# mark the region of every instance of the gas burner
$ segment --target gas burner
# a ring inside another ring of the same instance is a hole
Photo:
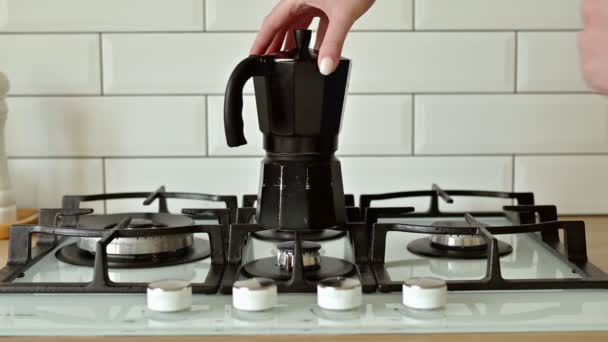
[[[316,268],[320,267],[321,257],[320,252],[321,245],[313,242],[303,241],[302,244],[302,250],[303,266],[305,270]],[[292,271],[295,263],[294,252],[295,243],[292,241],[284,242],[277,245],[278,252],[277,255],[277,260],[276,264],[283,270]]]
[[[320,253],[321,245],[317,243],[308,241],[301,241],[301,247],[302,265],[305,280],[316,282],[329,277],[350,275],[355,271],[355,266],[349,262],[338,258],[321,256]],[[279,281],[285,281],[290,279],[295,271],[296,265],[295,248],[296,244],[294,240],[277,244],[278,253],[276,257],[270,257],[256,260],[245,264],[242,268],[242,273],[249,277],[259,277],[268,278]]]
[[[24,292],[33,293],[146,293],[149,284],[142,282],[112,282],[110,268],[146,268],[182,264],[208,258],[210,262],[206,276],[194,280],[191,285],[193,293],[215,293],[220,285],[225,263],[223,239],[231,221],[236,218],[237,196],[224,196],[199,193],[167,192],[162,185],[156,191],[64,196],[61,209],[40,209],[40,223],[36,225],[22,225],[11,238],[8,264],[0,272],[0,293]],[[60,262],[76,265],[92,267],[93,279],[87,282],[20,282],[18,286],[12,283],[38,261],[54,254]],[[158,213],[129,213],[105,215],[93,214],[93,209],[80,208],[83,202],[119,200],[117,199],[142,199],[145,206],[158,203]],[[168,199],[184,199],[202,201],[198,209],[184,209],[181,214],[171,214],[168,210]],[[223,202],[227,208],[205,208],[204,202]],[[199,239],[197,234],[206,234],[208,239]],[[200,224],[211,219],[216,224]],[[32,238],[36,234],[38,238],[34,247]]]
[[[306,262],[304,262],[304,278],[309,281],[317,282],[326,278],[338,276],[347,276],[352,275],[355,270],[355,265],[347,261],[333,257],[319,256],[317,260],[313,261],[316,265],[306,267]],[[242,267],[243,274],[248,277],[262,277],[272,279],[276,281],[287,281],[291,279],[294,270],[292,265],[291,270],[286,269],[281,265],[277,265],[277,257],[269,257],[249,262]],[[303,261],[307,258],[303,255]]]
[[[278,242],[285,241],[294,241],[294,235],[292,231],[270,230],[263,231],[252,233],[252,237],[264,241]],[[329,229],[316,232],[306,232],[301,234],[302,238],[307,241],[327,241],[337,239],[345,236],[347,232],[336,230]]]
[[[114,257],[130,257],[144,255],[155,255],[180,251],[185,248],[191,247],[194,243],[194,238],[192,234],[182,234],[184,235],[153,236],[126,238],[118,238],[109,243],[106,249],[109,256]],[[126,213],[122,214],[98,215],[83,216],[79,221],[79,226],[83,228],[99,228],[110,229],[114,227],[125,218],[130,217],[131,221],[125,229],[146,229],[163,228],[183,226],[190,226],[194,224],[194,220],[183,215],[179,215],[164,213]],[[77,243],[78,247],[91,253],[95,253],[96,244],[100,238],[81,237]]]
[[[430,257],[458,259],[484,259],[488,257],[487,248],[487,244],[482,236],[478,234],[434,234],[429,237],[415,240],[408,244],[407,249],[411,252],[418,255]],[[433,223],[431,227],[459,229],[459,228],[468,229],[470,226],[466,220],[451,220],[449,221],[438,221]],[[508,255],[513,251],[512,247],[508,244],[502,241],[498,241],[498,252],[500,256]]]
[[[210,249],[208,241],[194,237],[192,233],[186,234],[164,235],[152,235],[116,238],[106,245],[106,250],[109,268],[143,268],[167,266],[196,261],[210,256]],[[80,218],[78,226],[84,229],[112,229],[127,217],[131,219],[125,230],[144,230],[192,226],[195,222],[192,218],[182,215],[163,213],[123,213],[121,214],[99,215],[85,215]],[[102,238],[98,237],[80,237],[76,243],[67,245],[56,252],[56,257],[63,262],[81,266],[93,266],[97,242]]]
[[[451,235],[435,234],[430,237],[432,246],[441,249],[481,249],[486,248],[487,244],[481,235]],[[431,226],[438,227],[467,227],[470,225],[464,220],[459,221],[455,220],[450,221],[442,221],[434,222]]]
[[[430,237],[432,245],[437,248],[442,249],[467,250],[471,250],[484,249],[487,245],[481,236],[477,235],[451,235],[435,234]]]
[[[343,276],[359,278],[364,293],[374,292],[376,288],[375,280],[368,262],[368,232],[364,223],[350,223],[335,229],[348,234],[348,243],[352,252],[353,260],[345,260],[337,257],[321,256],[321,245],[312,241],[303,241],[302,237],[307,231],[298,231],[293,233],[294,240],[277,244],[277,255],[247,262],[243,261],[243,253],[246,241],[255,233],[263,232],[267,230],[255,224],[234,224],[230,226],[228,264],[220,288],[221,292],[227,294],[232,292],[232,287],[235,282],[243,278],[268,278],[276,281],[278,292],[316,292],[319,281],[326,278]],[[237,217],[243,218],[252,214],[252,208],[240,208]]]
[[[176,265],[188,263],[204,259],[210,257],[210,247],[208,241],[197,238],[193,238],[191,246],[174,251],[153,254],[125,255],[107,255],[107,264],[109,268],[119,269],[134,268],[150,268]],[[79,266],[94,267],[95,257],[95,253],[90,252],[79,247],[77,243],[73,243],[59,249],[55,254],[58,259],[63,262]]]
[[[370,254],[371,265],[380,292],[403,291],[403,280],[392,280],[385,262],[387,248],[388,234],[423,234],[430,237],[414,240],[406,246],[409,251],[423,256],[462,259],[480,258],[487,260],[481,271],[485,270],[485,275],[474,274],[481,270],[470,268],[465,271],[476,279],[448,280],[447,285],[449,291],[573,289],[608,287],[608,282],[605,273],[589,262],[586,252],[584,221],[559,221],[556,207],[551,205],[541,206],[534,205],[533,193],[500,192],[460,190],[444,190],[433,183],[430,191],[409,191],[368,195],[362,195],[360,199],[361,210],[365,213],[365,221],[372,233],[371,239],[372,243]],[[504,279],[501,270],[503,262],[499,257],[513,251],[511,246],[499,240],[495,236],[524,234],[549,249],[566,263],[581,278],[574,281],[570,278],[540,278]],[[501,211],[453,212],[442,212],[439,207],[439,199],[449,204],[454,202],[452,196],[509,199],[514,200],[515,205],[503,206]],[[413,208],[380,207],[370,206],[373,200],[404,199],[413,197],[428,197],[430,201],[429,209],[424,212],[418,212]],[[465,221],[445,221],[427,225],[416,223],[431,218],[445,218],[447,217],[464,217]],[[432,265],[440,259],[430,259],[431,270],[436,273],[451,275],[452,270],[449,264],[446,268],[438,269]],[[497,223],[490,225],[482,222],[497,219]],[[453,266],[461,265],[461,262],[455,261]],[[565,241],[561,241],[560,230]],[[381,220],[391,220],[382,224]],[[458,270],[458,276],[464,275]]]
[[[445,247],[443,246],[439,247],[432,242],[432,238],[427,237],[414,240],[407,245],[407,249],[411,252],[418,255],[429,257],[453,259],[484,259],[488,258],[487,248],[473,248]],[[513,249],[509,244],[499,240],[498,243],[498,255],[501,256],[507,255],[511,253]]]

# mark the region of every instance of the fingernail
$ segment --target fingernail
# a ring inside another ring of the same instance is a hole
[[[321,61],[319,65],[319,69],[321,73],[322,74],[326,76],[330,74],[335,70],[333,70],[334,66],[334,63],[332,59],[328,57],[324,57]]]

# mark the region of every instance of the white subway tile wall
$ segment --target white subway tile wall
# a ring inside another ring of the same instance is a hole
[[[0,20],[0,31],[9,32],[41,32],[126,31],[164,31],[201,30],[204,26],[203,15],[203,2],[199,0],[56,0],[49,1],[40,0],[2,0],[4,13],[5,20]]]
[[[248,53],[249,45],[255,37],[253,33],[236,34],[218,33],[185,33],[179,34],[164,33],[160,34],[112,34],[102,35],[104,94],[202,94],[206,93],[219,94],[224,92],[226,80],[233,69]]]
[[[510,191],[512,187],[512,158],[507,156],[503,157],[450,157],[347,157],[341,158],[345,191],[357,194],[381,192],[393,192],[397,190],[419,189],[428,190],[432,183],[441,184],[444,188],[483,189],[493,189],[497,191]],[[509,203],[502,200],[483,200],[468,198],[455,198],[455,203],[450,205],[440,204],[441,209],[446,211],[465,210],[472,208],[480,210],[495,210]],[[383,206],[412,205],[419,210],[428,209],[429,203],[428,198],[419,199],[379,201]]]
[[[518,39],[518,90],[522,92],[545,92],[549,91],[562,92],[582,92],[589,91],[580,72],[578,51],[576,37],[576,32],[520,32]]]
[[[206,0],[206,27],[208,31],[256,31],[262,23],[265,17],[278,1],[276,0],[256,0],[252,1],[242,0]],[[408,30],[412,28],[413,24],[413,20],[412,12],[414,0],[381,0],[376,2],[372,8],[359,20],[353,25],[353,30],[371,31],[378,30]]]
[[[97,35],[91,34],[80,34],[60,35],[0,34],[0,45],[2,49],[0,56],[0,70],[5,73],[11,82],[12,87],[10,94],[15,95],[45,95],[68,94],[99,94],[101,89],[99,39]]]
[[[489,33],[436,32],[406,33],[382,32],[351,33],[345,45],[344,54],[353,60],[349,91],[357,93],[482,92],[513,91],[515,79],[514,70],[515,34],[507,32]]]
[[[9,160],[9,168],[11,172],[11,179],[16,196],[18,206],[28,208],[35,208],[40,207],[55,208],[61,205],[62,195],[94,193],[99,193],[103,191],[103,159],[82,159],[15,159]],[[86,206],[98,211],[103,211],[103,203],[95,202]]]
[[[338,155],[411,155],[412,143],[412,101],[410,95],[349,95],[346,102],[343,125],[341,130]],[[208,100],[209,106],[209,155],[214,156],[260,156],[264,155],[262,136],[259,131],[254,95],[245,96],[243,113],[246,136],[249,144],[235,148],[227,147],[223,127],[223,110],[224,96],[210,96]],[[380,121],[378,115],[382,117]]]
[[[608,189],[608,184],[604,179],[608,171],[608,157],[600,155],[588,156],[564,155],[560,156],[528,156],[516,157],[515,164],[515,189],[535,192],[537,203],[552,203],[553,198],[560,198],[560,208],[565,212],[577,213],[581,212],[591,214],[606,214],[605,194]]]
[[[416,0],[416,28],[423,30],[488,30],[563,29],[579,29],[581,16],[579,11],[581,0]]]
[[[342,53],[353,61],[338,154],[342,162],[346,193],[362,193],[427,189],[434,181],[446,188],[535,191],[539,203],[556,203],[564,214],[608,213],[608,203],[601,200],[608,184],[603,177],[608,172],[608,100],[588,90],[579,72],[576,33],[580,26],[580,0],[380,0],[355,24]],[[6,138],[12,176],[20,207],[58,206],[62,194],[152,190],[164,183],[170,190],[242,195],[257,192],[259,162],[263,153],[251,83],[245,87],[244,115],[248,145],[234,149],[226,147],[223,126],[223,95],[228,75],[242,58],[246,57],[257,29],[277,0],[0,0],[0,68],[11,80]],[[505,203],[458,199],[445,209],[491,209]],[[113,203],[94,203],[96,210],[118,211],[136,207],[141,203],[124,201]],[[426,201],[405,203],[423,207]],[[196,205],[186,200],[180,207]]]
[[[604,97],[589,94],[571,95],[554,94],[548,95],[525,94],[507,95],[421,95],[416,97],[415,140],[416,154],[513,154],[576,153],[608,153],[608,117],[606,113],[608,102]]]
[[[85,156],[176,156],[191,155],[204,156],[206,152],[206,109],[204,97],[188,96],[158,97],[123,97],[106,96],[102,97],[51,97],[37,98],[15,97],[7,100],[13,114],[7,122],[6,139],[10,156],[51,156],[55,157],[68,156],[72,157]],[[24,131],[34,138],[25,138]]]

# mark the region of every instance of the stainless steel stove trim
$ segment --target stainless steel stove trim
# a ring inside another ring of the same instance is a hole
[[[483,247],[487,245],[485,241],[482,236],[476,235],[448,235],[434,234],[430,237],[432,245],[433,244],[439,245],[446,248],[476,248]]]
[[[194,241],[193,234],[184,234],[182,235],[154,236],[127,238],[116,238],[106,246],[106,251],[108,255],[117,256],[127,256],[153,254],[157,254],[171,252],[192,246]],[[95,253],[97,243],[99,242],[100,238],[86,237],[81,237],[77,243],[78,247],[91,253]]]

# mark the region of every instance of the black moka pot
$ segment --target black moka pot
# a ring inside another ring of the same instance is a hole
[[[247,80],[253,76],[260,131],[264,134],[264,148],[267,154],[262,163],[256,218],[257,224],[264,228],[285,231],[309,231],[326,229],[342,225],[346,222],[346,211],[340,163],[334,155],[338,147],[338,141],[351,61],[342,57],[334,73],[326,77],[319,72],[316,51],[309,49],[311,30],[296,30],[294,34],[296,48],[270,55],[251,56],[239,63],[230,77],[225,94],[224,115],[225,130],[228,146],[233,147],[247,144],[243,130],[242,107],[242,90]]]

